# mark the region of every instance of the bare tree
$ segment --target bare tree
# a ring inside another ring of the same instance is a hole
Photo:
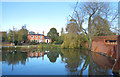
[[[92,38],[97,31],[98,28],[100,32],[100,30],[104,30],[105,32],[106,28],[108,30],[104,33],[106,33],[106,35],[112,33],[110,30],[110,27],[113,25],[111,25],[113,21],[117,18],[117,12],[113,12],[114,8],[113,10],[109,5],[109,3],[99,2],[86,2],[84,3],[80,3],[77,7],[77,9],[75,9],[75,13],[74,16],[71,17],[71,18],[76,20],[76,22],[78,25],[83,34],[87,36],[89,41],[89,48],[91,48],[92,44]],[[88,26],[88,30],[86,31],[87,30],[82,27],[84,27],[83,22],[87,22]],[[92,30],[96,28],[96,31]],[[99,23],[94,23],[97,22]]]

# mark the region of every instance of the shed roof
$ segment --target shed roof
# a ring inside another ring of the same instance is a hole
[[[110,35],[108,36],[97,36],[93,37],[93,40],[104,40],[102,39],[111,40],[117,40],[118,35]]]

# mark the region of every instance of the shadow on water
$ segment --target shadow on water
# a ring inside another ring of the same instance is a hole
[[[14,65],[19,65],[20,63],[25,66],[26,62],[28,58],[32,58],[35,57],[33,58],[43,57],[43,59],[45,55],[48,56],[44,58],[48,58],[49,62],[52,63],[56,63],[57,59],[60,59],[61,62],[59,63],[64,63],[65,70],[63,71],[67,72],[66,75],[111,75],[116,73],[112,73],[112,69],[115,62],[115,60],[111,58],[106,57],[102,55],[99,55],[99,54],[88,51],[75,49],[64,49],[54,50],[50,49],[52,50],[42,51],[29,51],[23,52],[19,51],[9,52],[5,52],[4,50],[2,57],[2,61],[6,62],[9,65],[7,66],[12,65],[12,70],[14,70]],[[54,68],[52,69],[58,71],[59,71],[58,69]],[[42,66],[46,68],[44,65]],[[61,66],[60,66],[61,68],[63,67]],[[38,61],[39,63],[39,60]],[[52,73],[52,70],[51,71]]]

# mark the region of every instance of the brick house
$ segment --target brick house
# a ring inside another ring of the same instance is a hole
[[[28,40],[32,42],[34,41],[37,42],[42,43],[40,42],[45,43],[51,43],[52,41],[52,39],[46,36],[43,35],[45,34],[28,34]]]

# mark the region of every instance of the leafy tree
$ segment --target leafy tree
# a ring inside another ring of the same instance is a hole
[[[61,34],[58,39],[58,43],[61,44],[63,43],[64,39],[64,33],[65,35],[64,30],[65,29],[61,28]]]
[[[21,29],[20,30],[19,29],[17,33],[18,35],[18,43],[21,44],[21,42],[27,42],[28,38],[27,40],[28,30],[26,29],[26,25],[23,25]]]
[[[16,43],[21,44],[21,42],[25,42],[29,39],[27,39],[28,31],[26,28],[26,25],[23,25],[21,29],[17,31],[17,30],[12,31],[14,30],[9,30],[8,37],[8,41],[11,43],[13,43],[13,40],[15,44],[18,44]]]
[[[59,33],[57,32],[56,28],[51,28],[49,32],[48,31],[47,36],[51,38],[52,40],[52,42],[57,41],[58,41],[59,37]]]
[[[82,38],[81,32],[80,34],[81,31],[77,23],[76,24],[76,20],[72,19],[68,22],[66,29],[67,33],[68,32],[65,36],[64,34],[64,41],[62,45],[62,48],[80,48],[80,44],[83,44],[81,43],[85,41],[82,41],[81,37]]]
[[[8,41],[7,40],[7,33],[6,32],[2,32],[2,42]]]
[[[27,41],[27,37],[28,31],[27,29],[20,29],[18,32],[18,42],[24,41],[25,43]]]
[[[18,40],[18,36],[17,31],[9,30],[9,33],[7,34],[8,36],[8,42],[13,43],[13,40],[15,44]],[[14,36],[14,37],[13,38],[13,36]]]

